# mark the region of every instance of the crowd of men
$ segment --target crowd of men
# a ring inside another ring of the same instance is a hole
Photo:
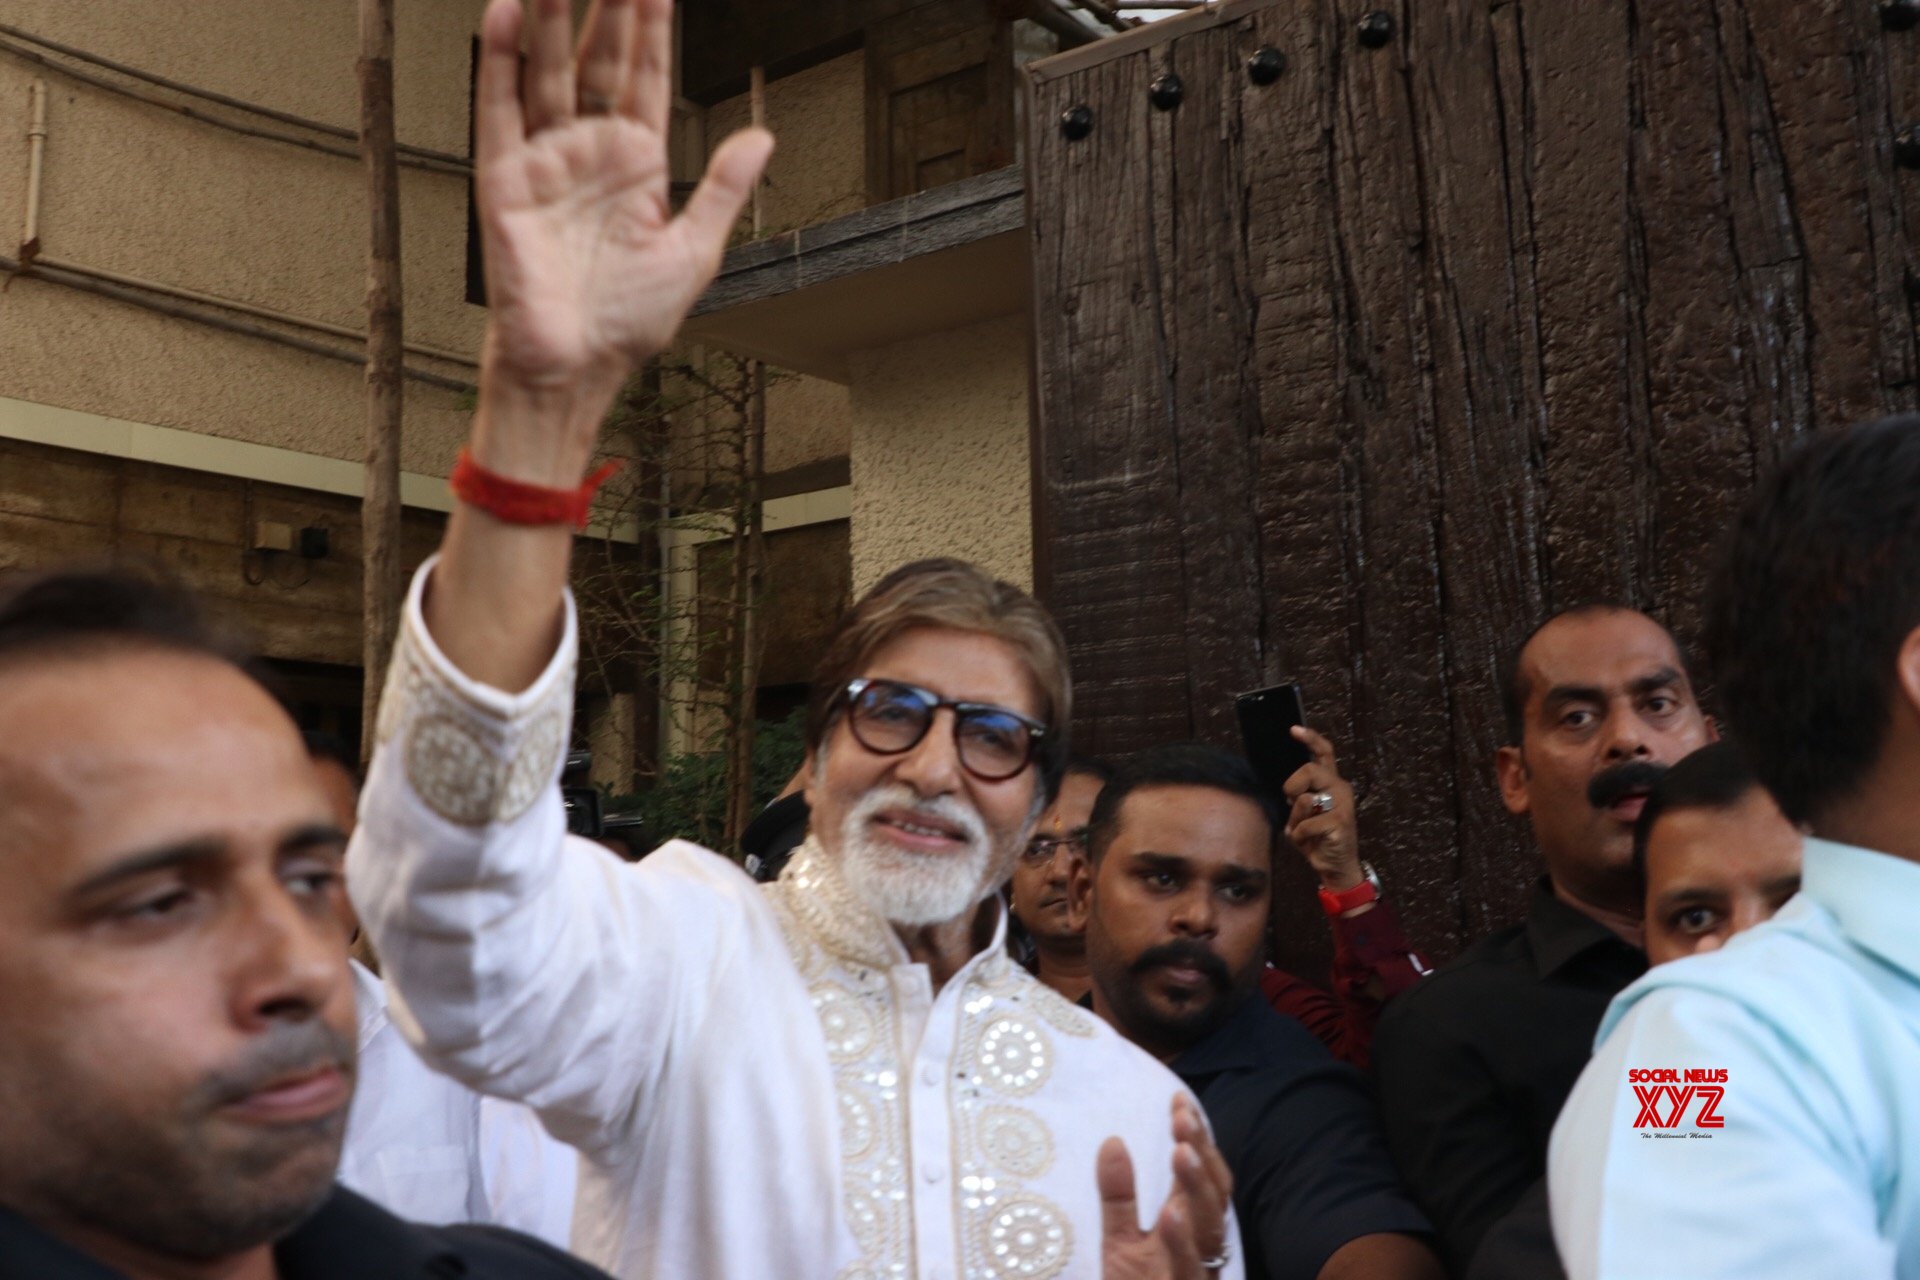
[[[756,129],[730,139],[677,217],[666,171],[668,0],[596,0],[575,49],[568,0],[494,0],[483,23],[476,114],[477,187],[492,303],[479,404],[443,545],[412,582],[365,779],[350,752],[299,733],[256,672],[176,589],[114,572],[59,572],[11,585],[0,617],[0,1277],[173,1280],[441,1277],[1403,1278],[1920,1277],[1920,687],[1920,417],[1829,430],[1797,448],[1749,500],[1704,602],[1724,740],[1671,633],[1632,607],[1588,604],[1540,621],[1511,659],[1493,786],[1531,828],[1544,870],[1525,919],[1429,973],[1361,849],[1357,800],[1324,736],[1297,731],[1312,758],[1274,795],[1242,758],[1212,745],[1173,743],[1110,765],[1070,755],[1071,681],[1060,631],[1031,596],[956,559],[903,565],[853,604],[819,665],[806,714],[807,763],[764,825],[795,847],[753,855],[764,874],[680,840],[632,863],[568,834],[558,785],[570,731],[576,632],[566,575],[599,425],[629,370],[662,348],[707,280],[772,143]],[[1317,877],[1336,959],[1324,986],[1267,964],[1277,858],[1303,858]]]

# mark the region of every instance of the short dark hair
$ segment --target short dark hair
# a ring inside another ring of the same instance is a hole
[[[1709,593],[1707,639],[1726,714],[1758,774],[1793,823],[1816,822],[1859,788],[1880,757],[1892,719],[1898,653],[1907,636],[1920,626],[1920,415],[1908,414],[1817,435],[1802,443],[1755,492],[1733,530]]]
[[[1076,775],[1090,777],[1098,781],[1103,788],[1113,780],[1116,770],[1113,764],[1102,758],[1072,754],[1067,758],[1062,774],[1062,778]]]
[[[1524,672],[1523,661],[1525,650],[1546,628],[1563,619],[1599,614],[1632,613],[1646,617],[1665,632],[1680,660],[1682,674],[1691,679],[1684,651],[1670,629],[1632,605],[1615,601],[1588,601],[1556,611],[1535,625],[1505,658],[1500,677],[1500,691],[1508,745],[1519,745],[1524,737],[1526,705],[1531,694],[1531,685]]]
[[[116,568],[96,568],[59,571],[20,578],[0,592],[0,664],[18,658],[67,653],[96,644],[124,644],[201,654],[237,666],[258,680],[245,648],[209,619],[194,594],[177,583]]]
[[[1096,799],[1088,827],[1088,854],[1097,863],[1118,832],[1120,811],[1127,797],[1136,790],[1162,786],[1196,786],[1214,789],[1251,800],[1259,807],[1269,827],[1269,846],[1281,827],[1281,811],[1277,798],[1267,789],[1245,757],[1208,744],[1192,742],[1151,747],[1115,769]]]
[[[1646,850],[1653,827],[1665,814],[1697,809],[1724,810],[1736,805],[1761,785],[1743,751],[1732,741],[1724,740],[1696,749],[1664,772],[1650,789],[1634,828],[1633,857],[1636,878],[1644,889]]]
[[[302,737],[307,753],[312,760],[332,762],[342,768],[357,784],[361,781],[358,753],[352,750],[342,738],[335,734],[323,731],[302,731]]]

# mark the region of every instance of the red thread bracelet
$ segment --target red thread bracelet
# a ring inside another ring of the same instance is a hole
[[[462,447],[448,483],[455,497],[507,523],[522,525],[546,525],[569,524],[577,528],[586,527],[593,497],[606,480],[621,468],[619,460],[608,461],[588,476],[578,487],[570,489],[544,487],[513,480],[485,469],[472,459],[467,449]]]

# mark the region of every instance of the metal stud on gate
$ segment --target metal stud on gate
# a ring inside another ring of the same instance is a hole
[[[1184,99],[1184,83],[1178,75],[1170,72],[1157,77],[1149,86],[1149,100],[1154,107],[1161,111],[1170,111],[1179,106]]]
[[[1383,47],[1392,40],[1395,30],[1394,16],[1386,10],[1375,10],[1365,15],[1358,24],[1358,34],[1360,42],[1365,48],[1376,49]]]
[[[1084,104],[1078,104],[1063,112],[1061,118],[1061,128],[1063,136],[1070,142],[1076,142],[1088,137],[1093,128],[1094,116],[1091,108]]]
[[[1920,25],[1920,0],[1880,0],[1878,7],[1879,18],[1884,29],[1893,32],[1908,32]]]
[[[1254,85],[1264,87],[1275,83],[1286,70],[1286,56],[1279,50],[1271,46],[1263,46],[1254,52],[1247,64],[1248,75]]]

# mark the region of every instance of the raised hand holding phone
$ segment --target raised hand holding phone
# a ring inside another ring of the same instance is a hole
[[[1312,754],[1310,760],[1285,780],[1284,793],[1291,806],[1285,834],[1307,859],[1325,888],[1337,894],[1358,886],[1365,877],[1357,839],[1357,809],[1351,785],[1341,776],[1331,741],[1302,724],[1293,728],[1293,737]]]

